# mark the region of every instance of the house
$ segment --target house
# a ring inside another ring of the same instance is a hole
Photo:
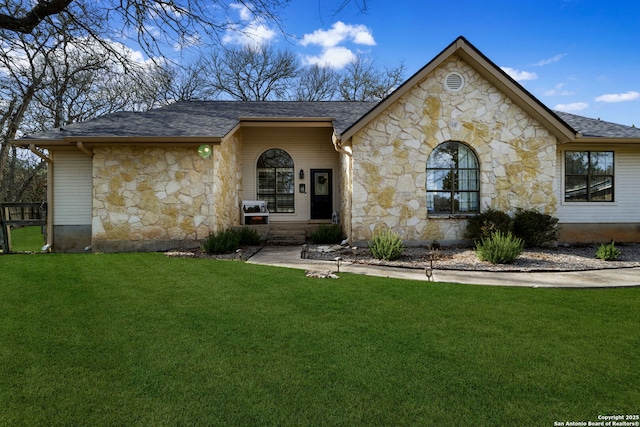
[[[640,129],[553,111],[540,102],[461,36],[380,103],[330,102],[266,102],[198,101],[180,102],[148,112],[120,112],[14,141],[48,160],[49,242],[56,251],[78,251],[89,245],[96,251],[160,250],[195,245],[212,232],[257,219],[264,228],[306,226],[338,220],[352,245],[363,244],[379,229],[392,229],[409,244],[461,241],[468,217],[489,207],[513,213],[517,208],[534,208],[559,218],[561,242],[640,241]],[[245,216],[242,200],[267,201],[268,215]]]

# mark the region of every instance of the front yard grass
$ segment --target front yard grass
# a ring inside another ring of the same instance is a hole
[[[637,414],[640,410],[640,289],[577,290],[488,287],[407,281],[345,274],[338,280],[305,278],[303,271],[218,260],[167,258],[157,254],[72,255],[0,255],[0,425],[153,425],[296,426],[309,425],[362,426],[381,425],[495,426],[500,425],[552,426],[555,421],[597,421],[598,415]]]

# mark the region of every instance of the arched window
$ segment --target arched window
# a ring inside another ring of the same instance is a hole
[[[473,151],[464,144],[457,142],[447,142],[435,147],[428,159],[426,169],[426,184],[428,212],[432,214],[459,214],[479,212],[479,162]]]
[[[294,213],[294,164],[292,159],[286,151],[279,149],[269,149],[262,154],[258,160],[257,165],[257,175],[258,179],[257,188],[257,196],[259,200],[264,200],[268,202],[268,208],[270,212],[281,213]]]

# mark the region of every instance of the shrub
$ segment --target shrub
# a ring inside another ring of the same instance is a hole
[[[609,244],[601,244],[596,252],[596,257],[602,260],[607,261],[612,261],[617,260],[622,253],[619,249],[615,247],[615,243],[613,241]]]
[[[524,248],[524,243],[522,239],[513,236],[510,232],[504,233],[499,231],[494,233],[488,238],[483,238],[480,242],[476,244],[476,251],[477,255],[481,260],[496,264],[511,264],[521,254]]]
[[[490,238],[492,234],[496,232],[507,233],[511,231],[512,223],[511,217],[507,213],[491,208],[489,209],[470,218],[469,218],[465,232],[464,237],[477,243],[484,239]]]
[[[375,258],[389,261],[394,260],[400,257],[404,249],[404,245],[401,238],[396,234],[388,230],[374,234],[372,241],[370,241],[368,245],[371,252]]]
[[[554,217],[550,215],[541,213],[534,209],[523,210],[518,208],[513,221],[513,231],[514,235],[520,238],[524,241],[525,247],[539,247],[556,241],[558,237],[558,218]]]
[[[240,233],[232,229],[228,229],[226,230],[213,233],[203,242],[202,250],[208,254],[219,254],[232,252],[236,250],[240,247]]]
[[[330,225],[322,224],[316,230],[310,234],[310,238],[314,243],[319,244],[326,244],[339,243],[343,240],[344,236],[340,225],[334,224]]]
[[[240,246],[257,246],[261,244],[261,238],[259,234],[255,229],[244,226],[236,232],[239,234],[239,242]]]

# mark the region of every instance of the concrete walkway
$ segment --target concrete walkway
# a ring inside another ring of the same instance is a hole
[[[627,268],[570,272],[542,272],[528,273],[506,272],[466,271],[438,270],[436,264],[433,275],[434,281],[440,282],[503,286],[544,287],[587,288],[600,288],[640,286],[640,268]],[[301,247],[295,246],[267,246],[246,261],[250,263],[317,271],[329,270],[336,271],[335,262],[331,261],[304,259],[300,258]],[[340,267],[340,272],[395,278],[428,281],[424,270],[403,268],[374,266],[344,262]]]

